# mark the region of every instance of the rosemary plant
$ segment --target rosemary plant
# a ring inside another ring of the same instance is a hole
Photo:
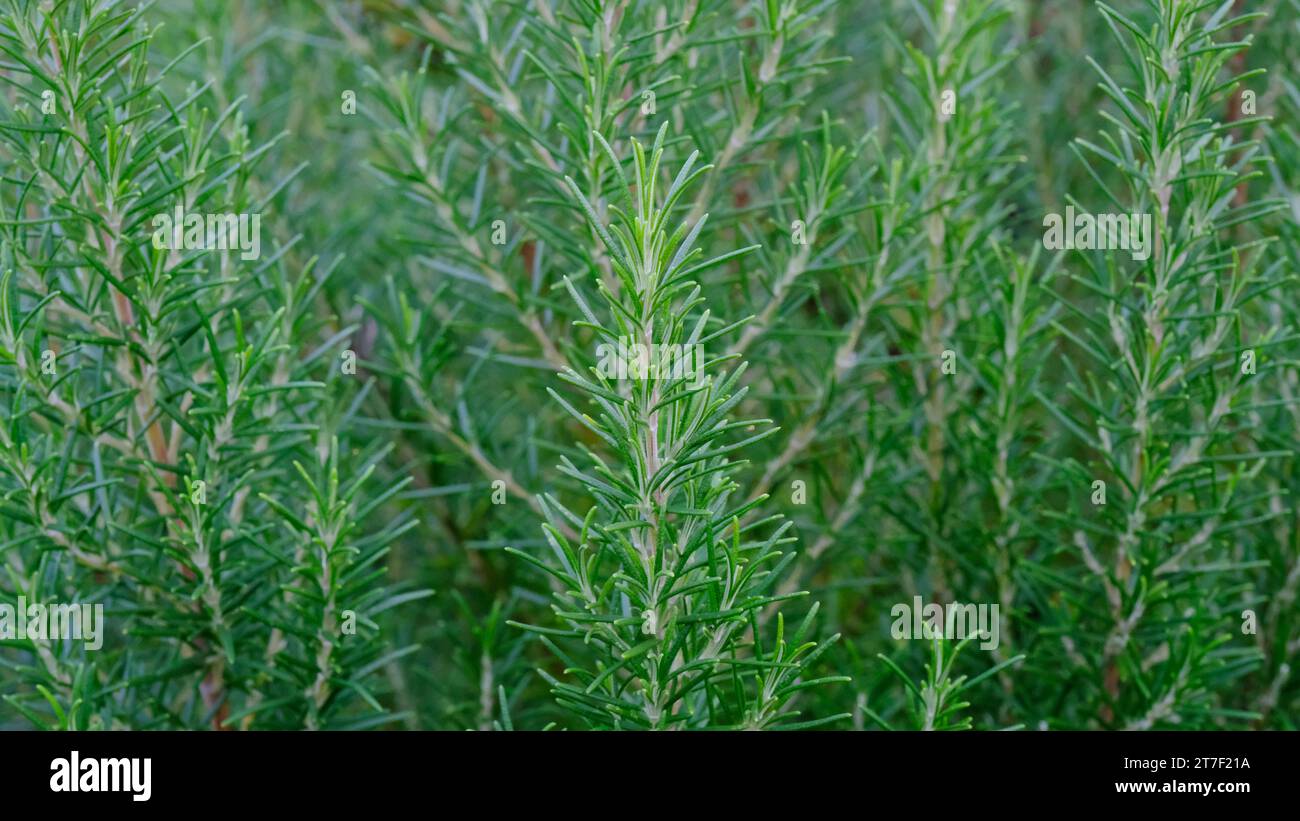
[[[1095,3],[959,0],[281,0],[0,0],[0,728],[909,728],[1295,728],[1300,594],[1296,268],[1300,193],[1298,0],[1105,0]],[[82,637],[45,634],[52,613],[81,620]]]
[[[1249,414],[1265,397],[1254,389],[1256,346],[1268,347],[1277,329],[1253,324],[1247,306],[1283,285],[1282,268],[1245,229],[1281,205],[1271,198],[1238,200],[1238,188],[1252,176],[1259,145],[1233,133],[1258,121],[1247,115],[1230,124],[1215,122],[1224,91],[1248,79],[1225,70],[1233,54],[1247,43],[1231,40],[1232,31],[1256,16],[1231,17],[1232,5],[1165,1],[1155,4],[1154,21],[1143,26],[1109,5],[1100,7],[1135,75],[1128,86],[1094,62],[1114,109],[1100,143],[1080,138],[1077,152],[1099,182],[1099,191],[1118,212],[1144,216],[1151,221],[1150,256],[1130,264],[1114,255],[1081,254],[1086,272],[1076,279],[1104,300],[1102,309],[1082,315],[1078,329],[1060,328],[1093,367],[1063,357],[1073,392],[1091,417],[1083,422],[1042,397],[1095,458],[1060,466],[1075,484],[1067,527],[1071,545],[1089,572],[1054,603],[1070,621],[1097,619],[1102,623],[1063,638],[1072,659],[1090,672],[1087,684],[1103,726],[1149,728],[1165,720],[1192,720],[1215,709],[1212,693],[1258,663],[1254,648],[1230,641],[1241,625],[1241,590],[1229,574],[1249,565],[1233,534],[1252,523],[1268,487],[1253,480],[1278,453],[1249,437]],[[1108,182],[1096,163],[1108,165],[1114,178]]]
[[[762,608],[783,598],[771,595],[790,523],[771,528],[771,516],[742,527],[739,521],[764,500],[734,503],[736,463],[727,457],[774,432],[767,420],[729,419],[729,411],[743,402],[742,364],[725,370],[737,355],[710,356],[707,351],[735,327],[711,322],[695,278],[748,250],[732,251],[702,262],[696,242],[708,217],[673,228],[673,211],[692,183],[709,170],[693,153],[658,197],[666,123],[657,135],[649,157],[634,139],[630,180],[604,137],[596,135],[622,179],[620,204],[608,206],[618,221],[607,230],[572,179],[567,181],[608,250],[619,291],[597,286],[608,312],[604,322],[574,289],[586,326],[602,345],[638,351],[615,369],[605,357],[585,374],[566,369],[564,379],[588,394],[598,413],[593,419],[556,394],[568,412],[609,446],[619,463],[611,465],[592,451],[586,471],[566,459],[561,468],[594,494],[597,504],[582,518],[551,496],[546,497],[547,535],[556,560],[546,564],[524,552],[514,552],[546,570],[560,585],[554,613],[569,629],[534,628],[567,665],[576,685],[549,678],[559,701],[595,725],[619,728],[811,726],[840,719],[839,715],[794,723],[799,713],[784,706],[795,691],[847,677],[804,678],[808,667],[828,646],[809,637],[815,606],[790,637],[779,615],[775,635],[766,638],[757,618]],[[553,639],[578,639],[598,652],[586,665]],[[681,351],[686,361],[669,362],[650,352]],[[572,542],[557,527],[565,520],[580,533]]]
[[[197,253],[175,245],[155,216],[181,211],[258,214],[274,208],[275,186],[255,181],[270,146],[252,146],[235,105],[214,113],[199,88],[177,98],[164,89],[167,66],[153,67],[145,10],[118,3],[67,2],[53,5],[19,2],[0,13],[0,45],[12,91],[4,110],[4,235],[0,243],[0,503],[6,601],[103,606],[101,645],[17,637],[21,655],[4,657],[7,672],[25,685],[4,701],[39,727],[320,727],[356,721],[350,705],[364,699],[381,708],[363,682],[383,650],[373,618],[388,602],[376,560],[407,525],[400,519],[361,536],[356,518],[399,488],[359,498],[367,473],[386,450],[378,443],[342,453],[338,440],[349,410],[334,411],[323,381],[329,350],[308,347],[320,325],[310,309],[332,266],[292,258],[270,241],[264,258]]]

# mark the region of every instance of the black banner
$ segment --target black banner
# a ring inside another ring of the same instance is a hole
[[[2,756],[6,799],[52,809],[102,808],[129,814],[162,810],[263,807],[336,809],[382,801],[473,800],[493,809],[513,802],[566,804],[563,795],[581,795],[584,804],[599,796],[627,797],[656,784],[690,784],[730,802],[793,800],[800,803],[850,800],[865,810],[887,800],[949,800],[960,790],[988,796],[990,807],[1049,804],[1060,807],[1189,804],[1222,812],[1260,801],[1275,803],[1293,796],[1295,735],[1282,733],[869,733],[399,733],[84,733],[5,733]]]

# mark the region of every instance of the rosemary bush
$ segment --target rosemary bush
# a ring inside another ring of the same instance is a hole
[[[361,4],[195,0],[0,0],[0,726],[59,728],[910,728],[1295,728],[1300,578],[1296,268],[1300,258],[1299,4],[1294,0],[1115,0],[1093,4],[990,0],[383,0]],[[32,633],[7,614],[32,605],[104,612],[99,640]]]

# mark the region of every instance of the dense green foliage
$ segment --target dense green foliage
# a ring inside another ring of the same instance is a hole
[[[1295,271],[1300,260],[1300,0],[665,0],[282,0],[0,0],[0,601],[103,604],[103,645],[7,635],[0,610],[0,727],[125,728],[1295,728],[1300,685],[1292,670],[1300,647],[1300,363]],[[927,603],[996,606],[997,637],[899,638],[895,606]],[[205,248],[157,226],[171,213],[257,215],[261,253]],[[1051,242],[1050,218],[1067,213],[1145,217],[1143,248]],[[686,369],[652,371],[661,351],[685,353]]]

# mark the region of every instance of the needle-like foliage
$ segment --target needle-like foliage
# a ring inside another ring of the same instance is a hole
[[[1300,591],[1300,361],[1295,269],[1300,259],[1300,0],[662,0],[168,0],[0,0],[0,728],[669,728],[1006,729],[1295,728]],[[103,605],[102,641],[28,631],[45,611],[91,613]]]

